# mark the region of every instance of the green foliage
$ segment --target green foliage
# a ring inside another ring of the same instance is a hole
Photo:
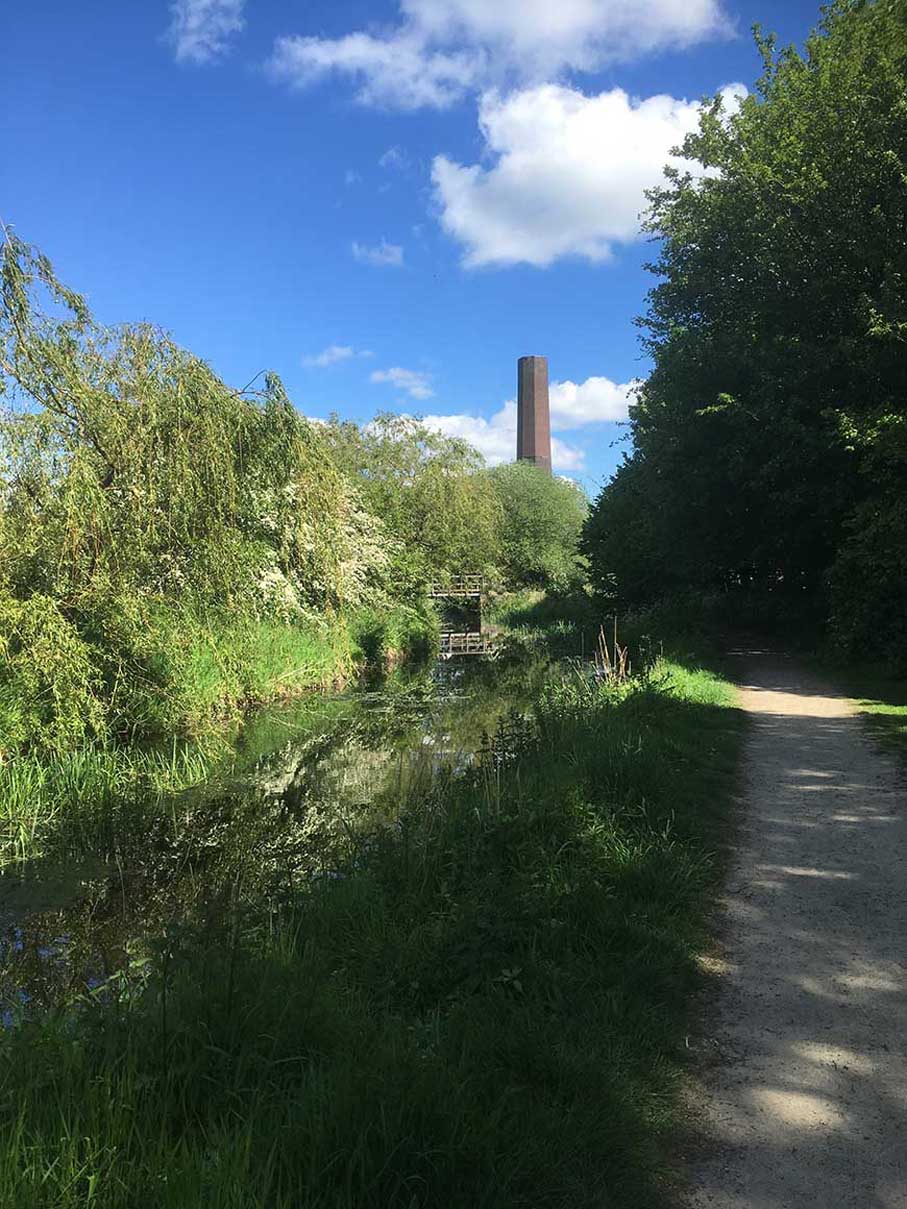
[[[644,323],[654,368],[631,414],[635,451],[596,503],[585,539],[596,583],[623,603],[636,604],[682,589],[773,593],[782,602],[781,613],[827,616],[826,581],[832,565],[834,629],[879,648],[896,646],[904,631],[903,556],[884,552],[887,527],[894,533],[904,498],[903,459],[898,483],[880,489],[877,457],[907,413],[907,242],[907,9],[899,3],[836,0],[802,54],[761,40],[766,72],[738,113],[728,114],[716,100],[682,148],[696,169],[672,172],[667,186],[651,194],[650,230],[661,239],[656,285]],[[875,579],[881,584],[861,593],[857,581]]]
[[[292,614],[303,607],[336,608],[358,599],[372,566],[356,561],[365,521],[343,478],[332,465],[318,433],[290,405],[277,379],[271,377],[262,398],[250,399],[224,385],[205,364],[147,325],[106,331],[93,324],[82,302],[61,288],[41,257],[10,235],[3,248],[0,366],[21,406],[6,417],[1,432],[5,466],[3,499],[8,579],[14,590],[42,590],[75,602],[106,592],[137,592],[207,604],[225,604],[247,613],[274,606]],[[70,308],[67,318],[47,317],[36,309],[39,284]]]
[[[680,540],[672,525],[668,499],[669,489],[658,474],[651,472],[652,463],[637,454],[623,462],[591,507],[582,535],[581,547],[588,560],[590,582],[598,594],[622,609],[644,606],[694,581],[696,561],[704,556],[693,542]]]
[[[354,647],[366,662],[373,665],[389,664],[403,656],[425,658],[437,650],[440,633],[440,622],[437,612],[425,601],[418,608],[400,603],[392,608],[366,607],[351,618],[350,631]]]
[[[186,606],[167,599],[124,597],[95,603],[81,618],[91,645],[95,676],[110,734],[117,736],[154,736],[199,726],[211,718],[232,712],[235,708],[293,694],[307,687],[328,686],[350,671],[351,659],[344,627],[306,615],[284,620],[279,615],[258,617],[233,610]]]
[[[325,430],[325,439],[335,459],[360,492],[369,511],[378,518],[388,536],[391,590],[397,595],[410,598],[422,594],[430,580],[461,574],[494,575],[499,549],[500,508],[485,474],[481,457],[468,443],[442,435],[408,416],[381,414],[365,427],[334,418]]]
[[[10,1108],[0,1147],[0,1203],[20,1206],[232,1206],[236,1209],[429,1209],[508,1209],[520,1205],[656,1209],[669,1200],[662,1143],[674,1125],[689,991],[699,983],[697,963],[716,866],[713,855],[731,800],[741,728],[729,687],[704,672],[661,664],[647,679],[616,689],[576,675],[546,692],[532,722],[497,736],[500,763],[425,784],[368,835],[348,834],[329,877],[289,862],[279,883],[293,889],[254,907],[236,898],[236,886],[261,863],[256,846],[225,856],[217,846],[237,811],[220,811],[208,846],[210,917],[195,927],[162,926],[157,940],[133,949],[124,969],[62,1010],[0,1031],[0,1101]],[[184,828],[182,809],[165,819],[168,828]]]
[[[349,665],[341,614],[381,595],[387,567],[383,526],[362,505],[354,488],[334,464],[321,434],[293,409],[275,377],[260,396],[249,398],[223,384],[206,365],[148,326],[103,330],[93,323],[83,301],[58,283],[46,259],[10,235],[2,248],[0,307],[0,377],[11,404],[0,420],[0,532],[8,651],[2,674],[3,709],[11,748],[27,743],[52,752],[106,731],[134,733],[186,725],[227,704],[326,681]],[[23,626],[36,652],[56,649],[31,668],[23,650]],[[336,638],[326,639],[313,615],[335,617]],[[39,308],[46,294],[52,305],[50,315]]]
[[[838,649],[852,657],[883,656],[896,668],[907,672],[907,496],[899,493],[897,497],[866,501],[858,507],[848,522],[846,535],[829,574],[833,606],[831,636]]]
[[[500,561],[507,583],[512,587],[539,586],[562,590],[576,584],[582,577],[583,567],[578,550],[579,539],[588,510],[588,502],[580,487],[570,480],[553,476],[527,462],[515,462],[498,466],[489,472],[502,512]]]
[[[90,649],[52,599],[37,594],[22,602],[0,588],[0,762],[21,747],[34,747],[54,754],[105,735],[105,715],[99,696],[98,674],[93,666]]]
[[[840,651],[852,658],[881,657],[902,673],[907,672],[907,486],[907,415],[888,418],[865,435],[863,463],[874,490],[855,509],[845,523],[844,536],[829,574],[831,605],[831,638]]]
[[[497,580],[502,566],[512,582],[566,587],[580,571],[575,546],[586,502],[577,488],[523,466],[488,472],[477,451],[406,416],[380,415],[369,425],[309,423],[292,407],[277,377],[269,376],[261,393],[232,391],[209,367],[148,325],[103,329],[94,322],[83,300],[60,283],[42,254],[8,233],[0,257],[0,389],[10,404],[0,415],[0,622],[0,709],[7,753],[26,748],[53,754],[96,738],[148,736],[193,727],[240,706],[331,682],[363,658],[381,663],[405,653],[426,653],[437,643],[438,623],[425,601],[428,583],[467,573]]]
[[[54,884],[62,880],[62,869],[78,871],[123,849],[125,836],[116,825],[124,811],[135,811],[137,803],[151,803],[146,807],[148,814],[171,810],[175,794],[201,785],[217,769],[218,744],[176,742],[166,751],[97,744],[60,755],[28,754],[0,763],[0,869],[8,874],[10,866],[38,860],[48,855],[44,844],[52,837],[59,864],[54,867]],[[146,828],[141,831],[141,843],[146,849],[155,841]],[[100,836],[113,836],[106,850]]]

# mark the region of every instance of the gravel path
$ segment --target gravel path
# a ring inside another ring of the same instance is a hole
[[[740,655],[741,704],[753,717],[746,755],[743,821],[723,905],[725,966],[701,1047],[716,1060],[707,1062],[695,1108],[701,1109],[702,1137],[689,1167],[691,1209],[907,1209],[907,790],[901,769],[869,739],[850,702],[781,657],[753,652]]]

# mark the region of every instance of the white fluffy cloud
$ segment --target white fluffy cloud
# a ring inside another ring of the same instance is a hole
[[[435,394],[430,384],[431,379],[429,374],[400,367],[393,367],[386,370],[378,370],[373,372],[370,380],[374,383],[390,383],[398,389],[405,391],[413,398],[422,400],[430,398]]]
[[[443,227],[463,245],[466,266],[525,263],[544,267],[560,257],[574,255],[598,262],[609,259],[614,244],[637,238],[645,190],[660,182],[666,162],[682,163],[669,154],[697,124],[700,104],[663,95],[636,101],[619,87],[591,97],[571,88],[548,84],[502,96],[493,92],[481,98],[479,121],[489,165],[461,165],[441,155],[433,163],[433,179]],[[742,85],[731,85],[722,92],[728,108],[747,92]]]
[[[353,32],[334,40],[312,36],[283,36],[276,41],[270,65],[273,76],[301,88],[335,73],[354,81],[360,102],[404,108],[448,106],[469,90],[506,83],[546,80],[572,70],[595,71],[607,65],[670,47],[679,49],[713,36],[727,35],[730,28],[721,0],[559,0],[555,5],[549,0],[400,0],[400,17],[397,26],[384,33]]]
[[[468,442],[480,451],[490,465],[494,465],[515,460],[517,429],[517,402],[510,400],[489,419],[467,414],[447,415],[427,415],[421,419],[427,426],[448,436],[459,438]],[[585,453],[553,436],[552,441],[552,459],[554,468],[563,472],[582,470],[585,462]]]
[[[472,56],[462,53],[431,52],[422,41],[408,34],[385,38],[359,32],[337,39],[324,39],[308,36],[286,36],[277,39],[268,67],[272,77],[296,88],[304,88],[332,74],[347,75],[358,84],[357,99],[366,105],[385,105],[401,109],[444,108],[460,97],[477,78]]]
[[[592,423],[625,421],[628,416],[628,407],[633,398],[638,384],[634,382],[618,384],[605,377],[595,376],[580,384],[569,381],[552,383],[550,389],[550,412],[552,429],[566,430]]]
[[[327,347],[318,354],[304,357],[303,364],[309,367],[320,368],[327,368],[335,364],[355,358],[370,358],[373,354],[368,350],[357,350],[350,346],[343,346],[334,344]]]
[[[397,245],[393,245],[382,239],[379,245],[372,246],[364,245],[354,241],[351,247],[352,253],[356,261],[378,267],[402,267],[404,260],[403,248]]]
[[[547,0],[418,0],[400,0],[407,25],[429,41],[441,44],[455,42],[483,48],[516,61],[526,73],[546,77],[564,68],[591,71],[607,63],[634,58],[639,55],[668,47],[681,48],[730,29],[720,0],[560,0],[555,4]]]
[[[230,39],[244,28],[245,22],[243,16],[245,0],[175,0],[171,5],[171,22],[166,37],[173,47],[176,60],[202,64],[211,62],[223,56],[228,51]]]

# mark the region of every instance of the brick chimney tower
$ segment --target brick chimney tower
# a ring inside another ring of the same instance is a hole
[[[548,370],[547,358],[540,356],[528,356],[518,359],[518,370],[517,460],[529,461],[551,474],[551,453]]]

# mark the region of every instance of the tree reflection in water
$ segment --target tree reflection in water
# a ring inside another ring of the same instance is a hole
[[[224,931],[268,919],[305,879],[335,876],[367,834],[398,824],[401,806],[430,797],[436,779],[459,775],[479,758],[492,766],[506,758],[544,676],[546,662],[521,660],[517,665],[452,662],[417,670],[403,670],[332,697],[311,697],[249,717],[211,777],[200,787],[171,794],[134,794],[110,800],[84,831],[63,819],[52,859],[33,862],[0,878],[0,1012],[5,1021],[91,995],[123,995],[142,980],[151,954],[177,955],[184,937],[222,942]]]

